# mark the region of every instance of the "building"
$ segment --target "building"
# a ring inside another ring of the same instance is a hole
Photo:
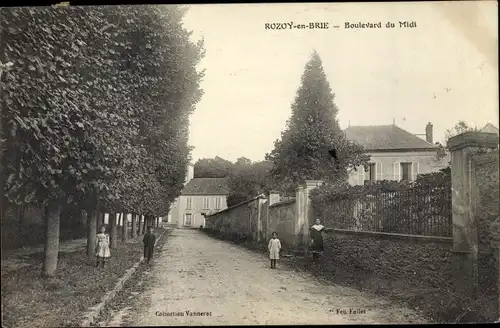
[[[344,130],[346,138],[363,146],[366,152],[371,158],[368,166],[352,172],[349,177],[349,183],[352,185],[360,185],[375,181],[383,180],[414,181],[418,174],[422,174],[434,172],[447,166],[449,161],[449,156],[439,159],[437,155],[438,153],[438,147],[433,144],[433,127],[431,123],[428,123],[425,129],[425,140],[395,125],[367,126],[351,126]]]
[[[186,178],[186,182],[181,194],[172,206],[167,219],[168,224],[179,228],[188,227],[196,227],[205,226],[205,214],[213,213],[227,208],[227,197],[229,193],[228,182],[228,178],[193,178],[194,174],[194,165],[188,166],[188,173]]]
[[[498,135],[499,135],[499,129],[490,123],[486,124],[479,132],[488,133],[494,133]]]

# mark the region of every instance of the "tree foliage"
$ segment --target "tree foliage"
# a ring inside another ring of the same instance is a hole
[[[445,135],[445,144],[452,137],[463,133],[470,132],[476,132],[480,130],[476,127],[473,127],[469,126],[469,124],[464,121],[459,121],[451,128],[446,130]]]
[[[275,184],[270,175],[270,171],[272,167],[270,162],[266,161],[255,162],[253,163],[248,159],[243,157],[238,159],[234,165],[232,172],[229,178],[229,183],[230,193],[227,200],[228,206],[234,205],[257,196],[261,193],[267,192],[274,187]]]
[[[218,178],[227,177],[230,191],[227,200],[227,205],[232,206],[257,196],[258,194],[266,192],[274,188],[275,184],[270,174],[272,166],[269,161],[252,162],[250,159],[243,157],[238,158],[234,163],[220,157],[206,158],[198,160],[195,165],[194,174],[194,178]]]
[[[187,144],[189,116],[202,94],[198,85],[203,75],[195,69],[203,54],[203,44],[190,42],[190,33],[183,28],[181,22],[185,9],[181,7],[126,6],[122,7],[97,7],[54,9],[29,8],[11,9],[4,12],[6,30],[3,36],[2,61],[12,61],[15,65],[2,82],[3,126],[8,133],[5,150],[8,155],[6,192],[12,202],[45,202],[50,199],[59,202],[69,198],[84,199],[103,206],[158,214],[167,210],[164,205],[174,198],[181,188],[186,165],[189,159],[190,149]]]
[[[218,156],[214,158],[206,158],[200,159],[195,163],[194,168],[194,178],[222,178],[230,176],[233,167],[233,163],[229,161]]]
[[[191,149],[188,145],[188,131],[189,117],[203,93],[199,85],[204,73],[195,69],[204,54],[203,39],[195,43],[190,40],[190,32],[184,29],[181,22],[187,8],[179,6],[108,6],[103,7],[35,8],[16,8],[2,9],[0,62],[13,62],[13,67],[3,74],[1,83],[2,127],[5,151],[4,172],[6,180],[4,192],[11,203],[48,205],[72,203],[82,209],[116,212],[124,211],[156,216],[166,214],[170,203],[180,194]]]
[[[292,114],[280,139],[275,141],[274,148],[266,157],[273,165],[271,172],[274,179],[291,188],[309,179],[321,179],[330,183],[336,183],[347,180],[348,171],[354,169],[360,165],[365,164],[368,159],[364,154],[361,146],[352,143],[347,140],[340,128],[336,117],[338,109],[334,102],[334,95],[326,78],[319,55],[315,51],[305,67],[301,80],[301,85],[297,92],[295,101],[292,105]],[[333,151],[335,156],[330,155]]]

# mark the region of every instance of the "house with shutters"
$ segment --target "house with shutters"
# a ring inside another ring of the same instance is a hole
[[[227,208],[227,197],[229,193],[228,178],[193,178],[194,174],[194,165],[189,165],[185,185],[182,190],[180,195],[171,207],[167,219],[167,224],[180,228],[184,228],[205,226],[205,215],[213,213]]]
[[[370,159],[368,166],[364,167],[352,172],[349,177],[349,183],[352,185],[361,185],[380,180],[405,180],[410,182],[415,180],[418,174],[424,174],[438,171],[448,165],[450,159],[449,155],[443,158],[438,158],[438,147],[433,144],[433,126],[429,122],[425,128],[425,140],[395,125],[365,126],[351,126],[344,130],[345,135],[347,139],[363,146]]]

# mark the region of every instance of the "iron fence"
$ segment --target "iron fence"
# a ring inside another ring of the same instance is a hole
[[[417,235],[451,237],[452,231],[451,190],[450,186],[445,185],[441,186],[413,186],[406,190],[390,192],[380,192],[357,197],[336,200],[328,206],[324,214],[325,222],[336,228],[350,230],[395,233]]]

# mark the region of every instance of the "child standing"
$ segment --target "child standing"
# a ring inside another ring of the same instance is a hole
[[[144,236],[143,240],[144,248],[144,257],[146,261],[146,264],[150,264],[149,263],[153,255],[154,248],[156,240],[156,237],[153,232],[153,228],[152,227],[148,227],[148,231]]]
[[[279,253],[281,249],[281,245],[280,240],[276,237],[278,237],[278,233],[274,232],[272,234],[272,240],[271,238],[268,245],[269,253],[270,253],[271,269],[276,268],[276,262],[279,258]]]
[[[105,233],[106,229],[105,226],[101,226],[100,231],[101,232],[97,234],[96,239],[96,255],[97,259],[96,266],[97,268],[99,266],[99,262],[102,262],[102,266],[104,269],[106,259],[110,257],[110,240],[109,235]]]

